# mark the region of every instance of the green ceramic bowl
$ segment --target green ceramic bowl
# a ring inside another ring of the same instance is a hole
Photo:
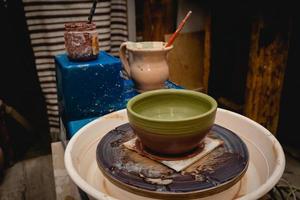
[[[130,125],[141,141],[143,147],[155,153],[164,154],[183,154],[193,150],[198,146],[201,141],[209,131],[214,123],[217,107],[217,102],[211,97],[203,93],[193,91],[184,89],[158,89],[140,94],[132,98],[127,105],[127,113]]]

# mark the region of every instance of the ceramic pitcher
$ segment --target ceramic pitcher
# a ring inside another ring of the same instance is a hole
[[[120,58],[127,74],[129,78],[133,80],[138,91],[142,92],[157,89],[164,88],[164,83],[169,77],[169,67],[167,61],[167,55],[169,51],[173,48],[173,46],[165,47],[165,42],[123,42],[120,47]],[[127,59],[126,54],[126,49],[129,53],[129,60]]]

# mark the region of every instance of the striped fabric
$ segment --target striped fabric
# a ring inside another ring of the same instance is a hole
[[[42,91],[45,97],[51,136],[53,141],[57,140],[60,132],[59,125],[59,116],[57,96],[55,73],[54,56],[65,51],[63,33],[64,35],[64,25],[66,22],[85,21],[87,20],[92,4],[92,0],[23,0],[25,14],[35,59],[36,67]],[[99,0],[93,20],[96,24],[99,37],[100,50],[103,50],[113,55],[117,55],[121,43],[127,40],[128,36],[127,29],[127,11],[126,0],[111,0],[101,1]]]

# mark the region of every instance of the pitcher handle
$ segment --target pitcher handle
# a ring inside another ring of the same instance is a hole
[[[127,42],[125,42],[121,44],[119,52],[119,55],[125,70],[129,78],[131,77],[130,68],[128,60],[126,56],[126,54]]]

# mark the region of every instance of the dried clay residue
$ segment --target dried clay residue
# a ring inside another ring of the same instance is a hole
[[[138,174],[140,177],[147,178],[156,178],[165,179],[165,178],[170,176],[173,172],[173,170],[150,159],[148,159],[130,150],[124,149],[123,151],[125,152],[126,156],[124,156],[121,161],[120,159],[119,166],[121,167],[130,173]]]
[[[213,185],[217,185],[229,177],[233,178],[237,175],[236,172],[238,171],[242,172],[247,164],[239,154],[235,153],[225,152],[223,148],[220,147],[214,151],[208,156],[205,157],[186,169],[183,173],[188,173],[194,176],[196,180],[202,181],[206,181],[212,183]]]

